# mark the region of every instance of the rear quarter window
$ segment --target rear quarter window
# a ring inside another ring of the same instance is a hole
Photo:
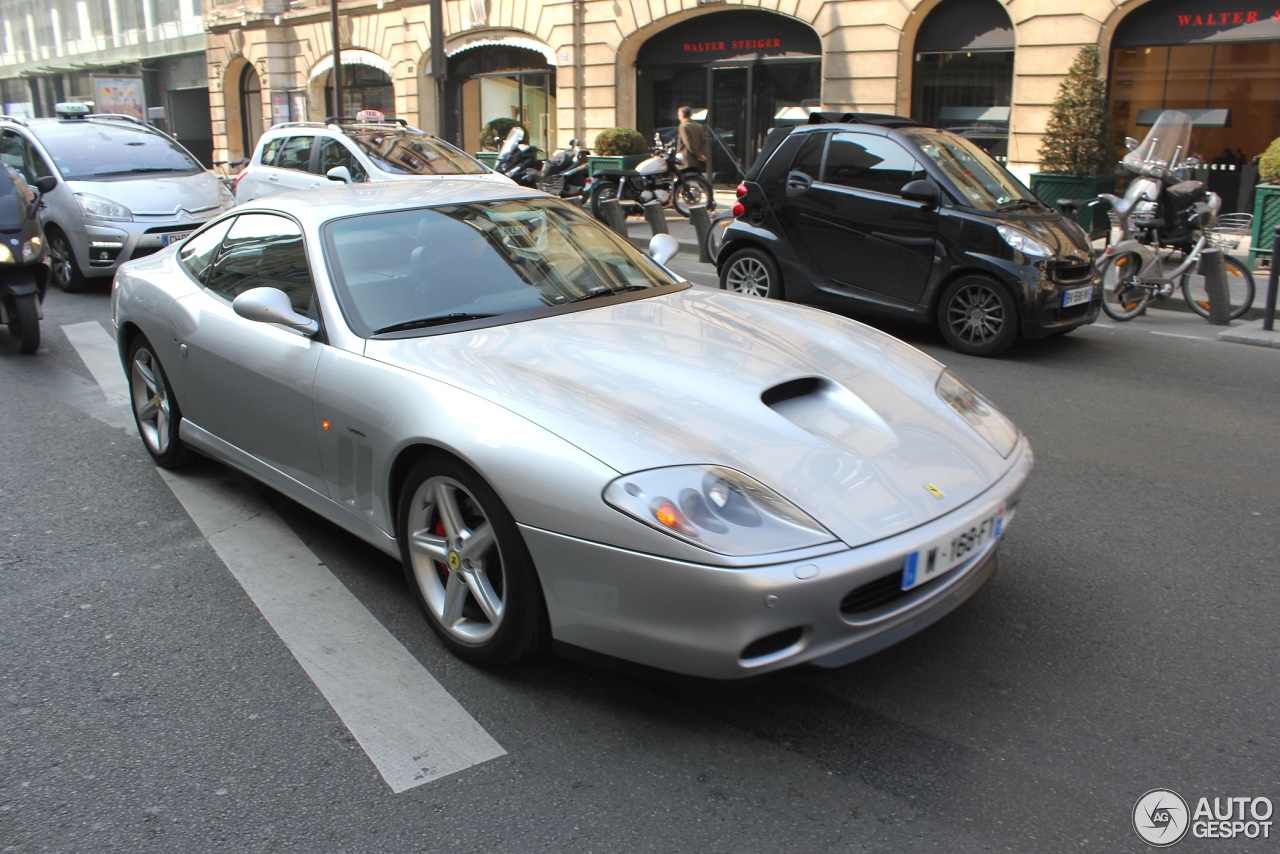
[[[277,156],[280,148],[283,142],[283,138],[277,138],[268,141],[263,147],[259,162],[264,165],[274,165]]]

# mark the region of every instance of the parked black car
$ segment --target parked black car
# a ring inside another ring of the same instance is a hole
[[[1039,201],[1023,184],[968,139],[896,116],[818,113],[806,125],[774,129],[739,189],[735,222],[727,229],[716,260],[722,288],[854,312],[870,312],[938,324],[950,345],[960,352],[987,356],[1005,351],[1019,336],[1033,338],[1068,331],[1096,320],[1101,304],[1089,239],[1075,223]]]

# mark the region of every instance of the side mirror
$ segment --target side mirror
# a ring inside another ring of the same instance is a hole
[[[936,186],[928,180],[921,179],[909,182],[899,191],[899,195],[906,200],[924,203],[930,209],[938,206],[940,198],[939,192]]]
[[[1125,148],[1130,151],[1135,150],[1139,144],[1137,140],[1131,137],[1126,137],[1124,141]]]
[[[35,188],[42,194],[46,194],[55,188],[58,182],[56,177],[50,175],[38,178],[35,183]]]
[[[327,178],[331,181],[348,184],[354,183],[354,180],[348,167],[339,165],[331,168],[325,173]]]
[[[658,263],[664,265],[678,254],[679,243],[675,237],[666,233],[654,234],[650,241],[648,251],[648,256]]]
[[[295,311],[288,296],[279,289],[267,287],[258,287],[246,291],[237,296],[232,303],[233,312],[247,319],[259,322],[280,324],[312,336],[319,331],[319,323]]]

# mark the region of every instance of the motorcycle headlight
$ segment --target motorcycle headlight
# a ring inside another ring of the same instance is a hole
[[[988,401],[949,370],[944,370],[936,384],[937,395],[968,423],[1003,457],[1007,458],[1017,444],[1018,429]]]
[[[1024,232],[1020,230],[1006,225],[997,225],[997,230],[1000,235],[1010,247],[1026,255],[1044,257],[1051,257],[1055,254],[1046,244]]]
[[[131,210],[122,205],[104,198],[88,194],[76,194],[75,197],[84,217],[114,221],[133,221]]]
[[[34,261],[39,258],[43,248],[40,236],[35,236],[23,242],[22,249],[22,259],[24,263]]]
[[[641,522],[688,543],[719,554],[743,556],[783,552],[835,541],[835,537],[814,519],[775,492],[739,471],[711,465],[685,465],[644,471],[619,477],[606,486],[603,496],[608,504]]]
[[[0,264],[10,264],[15,262],[15,257],[8,244],[0,243]]]

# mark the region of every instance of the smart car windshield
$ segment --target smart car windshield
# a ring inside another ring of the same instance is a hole
[[[579,211],[549,198],[448,205],[424,209],[390,211],[335,220],[325,228],[325,249],[344,311],[355,330],[365,336],[420,330],[478,319],[507,318],[633,291],[648,291],[675,284],[675,280],[616,236]]]
[[[1038,207],[1040,203],[1028,188],[975,144],[954,134],[925,129],[903,129],[902,132],[916,143],[924,154],[937,164],[963,195],[966,205],[983,210],[996,210]]]
[[[80,120],[44,123],[32,128],[50,154],[63,178],[67,180],[93,180],[111,178],[156,176],[166,174],[191,174],[203,171],[202,167],[177,143],[141,125],[132,126]]]
[[[380,170],[394,174],[429,175],[454,174],[483,174],[488,171],[484,165],[452,146],[424,134],[396,129],[380,128],[352,134],[351,138]]]

